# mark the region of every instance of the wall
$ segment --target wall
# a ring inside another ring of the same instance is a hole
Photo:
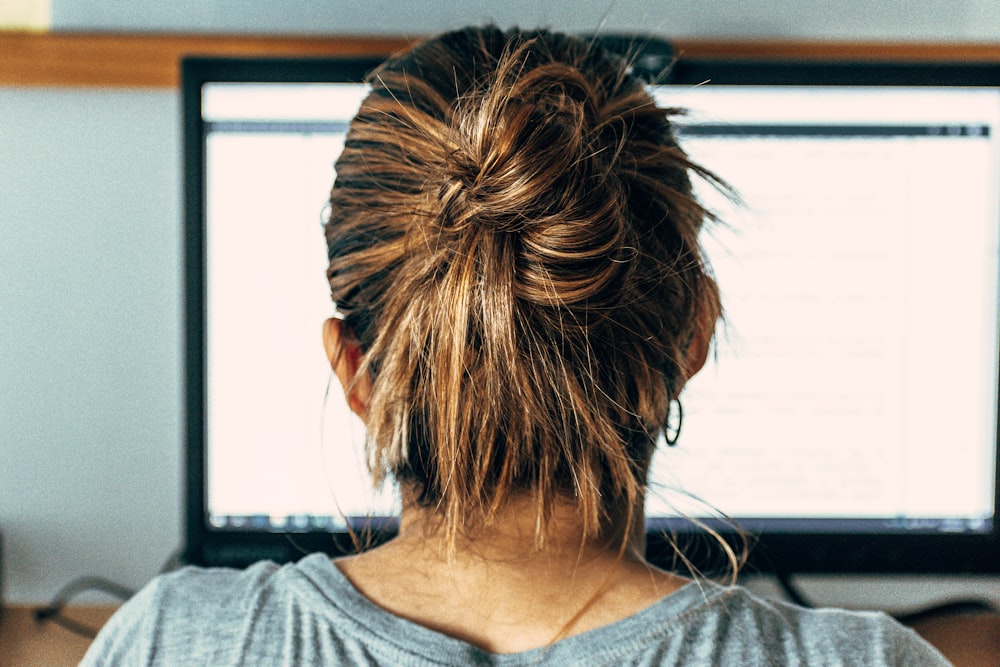
[[[180,475],[180,179],[178,101],[175,92],[0,89],[0,360],[0,525],[4,538],[4,579],[9,601],[44,601],[72,577],[97,573],[134,585],[150,577],[179,541]]]
[[[104,90],[0,88],[0,528],[3,532],[6,599],[12,602],[41,603],[74,577],[94,573],[134,587],[150,579],[180,542],[181,420],[179,100],[174,90]],[[996,42],[1000,37],[1000,12],[992,0],[902,0],[807,3],[797,0],[733,3],[728,0],[584,2],[517,1],[444,3],[422,0],[403,3],[308,0],[179,0],[175,2],[91,0],[53,0],[53,24],[59,30],[198,31],[415,34],[493,18],[500,24],[546,24],[571,30],[629,30],[638,26],[667,35],[694,37],[775,37],[801,39],[975,41]],[[822,602],[890,607],[909,606],[954,593],[988,594],[1000,601],[1000,579],[808,580],[807,589]]]
[[[53,22],[58,29],[213,30],[265,33],[271,32],[365,34],[426,33],[492,19],[502,25],[547,25],[570,31],[591,31],[600,26],[609,31],[632,31],[638,29],[676,36],[780,37],[863,40],[900,39],[967,41],[994,41],[1000,30],[1000,14],[993,0],[829,0],[814,2],[795,0],[767,0],[755,2],[724,0],[659,0],[530,0],[442,2],[438,0],[408,0],[402,3],[380,0],[357,2],[347,0],[177,0],[173,2],[104,0],[53,0]]]

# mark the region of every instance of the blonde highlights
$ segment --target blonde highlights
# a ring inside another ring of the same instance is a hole
[[[658,108],[626,63],[584,40],[545,32],[503,31],[491,27],[448,33],[389,60],[371,76],[372,89],[351,125],[331,196],[327,235],[331,295],[365,353],[360,371],[374,378],[367,416],[369,462],[376,482],[391,476],[414,490],[419,503],[433,509],[452,545],[459,534],[487,526],[511,498],[525,494],[534,500],[539,546],[556,502],[568,499],[577,505],[588,537],[600,537],[611,519],[641,507],[652,449],[666,422],[669,400],[683,379],[687,348],[699,327],[712,327],[719,312],[718,294],[699,250],[698,235],[707,214],[692,196],[689,172],[697,170],[673,139],[668,110]]]

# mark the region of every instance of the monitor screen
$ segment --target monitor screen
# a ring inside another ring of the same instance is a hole
[[[802,571],[980,571],[1000,569],[997,511],[998,279],[1000,272],[1000,88],[981,83],[996,73],[984,68],[954,66],[959,75],[942,76],[941,68],[910,66],[900,73],[863,65],[680,64],[671,83],[651,88],[660,105],[689,109],[677,122],[678,139],[691,156],[734,187],[742,200],[736,204],[702,182],[696,185],[700,198],[724,220],[702,239],[722,293],[725,316],[711,361],[683,392],[684,421],[678,446],[657,448],[645,517],[653,547],[672,534],[738,525],[758,538],[759,566]],[[263,556],[284,560],[313,549],[339,550],[346,526],[373,523],[390,530],[399,507],[394,488],[372,489],[365,465],[363,424],[350,413],[323,352],[319,325],[335,312],[325,280],[324,209],[348,123],[367,89],[358,80],[370,62],[192,60],[185,64],[188,408],[188,559],[197,562],[240,564]]]

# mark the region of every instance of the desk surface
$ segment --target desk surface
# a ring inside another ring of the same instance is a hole
[[[34,607],[20,606],[9,606],[0,611],[0,667],[23,667],[41,665],[57,667],[78,665],[92,641],[51,622],[37,623],[34,617]],[[66,610],[65,615],[78,622],[96,629],[101,627],[115,611],[115,607],[99,606],[74,606]]]

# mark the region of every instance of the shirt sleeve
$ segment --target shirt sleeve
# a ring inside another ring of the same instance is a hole
[[[81,663],[81,667],[102,667],[118,665],[146,665],[152,663],[153,630],[156,626],[157,602],[160,584],[160,580],[156,579],[125,603],[105,625],[89,648]]]
[[[238,657],[248,638],[253,636],[255,621],[259,620],[261,599],[268,594],[268,582],[278,566],[268,562],[260,562],[244,570],[219,568],[207,569],[188,567],[156,578],[118,610],[94,641],[80,665],[86,666],[174,666],[180,664],[242,664]]]
[[[895,639],[891,664],[903,667],[911,665],[951,667],[951,663],[933,646],[912,629],[899,625],[899,631]]]

